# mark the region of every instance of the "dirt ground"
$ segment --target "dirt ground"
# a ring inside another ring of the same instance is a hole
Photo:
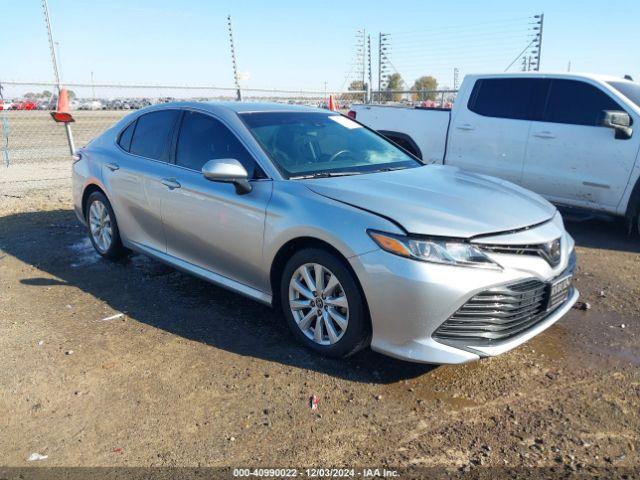
[[[600,474],[604,478],[638,478],[640,461],[640,334],[640,238],[628,236],[622,223],[599,220],[566,223],[578,244],[579,264],[576,283],[590,310],[573,310],[555,326],[509,354],[461,366],[433,366],[404,363],[367,351],[343,361],[324,359],[296,345],[276,311],[137,255],[115,265],[98,258],[72,213],[68,183],[63,174],[54,188],[34,188],[28,182],[10,191],[0,177],[0,465],[7,467],[100,466],[225,467],[401,467],[417,473],[428,467],[446,468],[455,475],[512,468],[520,472],[543,472],[549,476]],[[312,394],[319,399],[317,412],[308,405]],[[27,461],[34,452],[47,457],[41,461]]]

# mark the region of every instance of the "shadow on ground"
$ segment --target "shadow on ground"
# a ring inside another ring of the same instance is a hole
[[[604,217],[592,217],[585,219],[573,216],[571,213],[563,212],[564,219],[566,228],[575,240],[578,246],[608,250],[635,253],[640,253],[640,238],[637,232],[630,232],[623,218]]]
[[[20,283],[37,288],[62,287],[75,287],[106,303],[114,310],[126,313],[129,318],[186,338],[244,356],[249,356],[360,382],[389,383],[422,375],[435,367],[398,361],[367,350],[345,360],[337,360],[324,358],[298,345],[288,331],[278,312],[238,295],[180,272],[141,255],[133,255],[123,262],[113,263],[101,259],[93,250],[82,227],[78,224],[71,209],[54,211],[23,213],[0,217],[0,258],[5,253],[56,278],[23,276]],[[59,292],[61,307],[66,304],[64,288]]]

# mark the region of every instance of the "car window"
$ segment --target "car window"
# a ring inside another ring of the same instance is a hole
[[[640,85],[636,83],[629,81],[620,81],[616,82],[607,82],[637,106],[640,107]]]
[[[124,129],[120,135],[118,143],[125,151],[129,152],[132,138],[136,123],[134,120],[128,127]]]
[[[484,116],[524,120],[536,120],[541,118],[544,97],[548,83],[547,79],[523,78],[496,78],[492,79],[479,79],[474,86],[468,105],[469,110]]]
[[[170,150],[175,124],[180,111],[175,109],[167,109],[145,114],[138,118],[131,142],[130,153],[157,160],[168,162],[170,159]]]
[[[612,98],[594,86],[587,83],[573,80],[552,80],[546,106],[544,121],[558,123],[591,126],[596,126],[600,125],[603,110],[624,110]]]
[[[384,170],[417,167],[422,165],[390,141],[347,117],[332,112],[282,111],[256,112],[239,114],[242,120],[283,175],[288,178],[320,174],[359,174]]]
[[[199,171],[207,161],[214,159],[232,158],[238,160],[246,169],[251,179],[263,176],[255,170],[257,170],[256,164],[252,157],[230,130],[219,121],[208,115],[196,112],[187,111],[184,115],[177,143],[176,158],[176,164],[188,168]]]

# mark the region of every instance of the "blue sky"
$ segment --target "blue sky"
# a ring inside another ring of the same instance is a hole
[[[353,60],[356,29],[364,28],[372,34],[375,59],[378,31],[391,33],[392,63],[410,84],[420,74],[435,74],[442,86],[452,84],[452,69],[457,66],[462,76],[473,71],[502,71],[527,43],[528,17],[541,12],[546,13],[541,69],[566,71],[569,60],[573,70],[620,75],[628,73],[640,80],[640,2],[631,0],[533,1],[481,1],[432,2],[413,0],[394,2],[361,1],[223,0],[158,0],[152,1],[48,0],[56,39],[60,44],[63,80],[80,82],[89,81],[93,70],[95,82],[130,82],[233,85],[226,27],[226,14],[232,15],[240,71],[248,75],[244,86],[271,88],[278,87],[323,90],[325,80],[330,90],[344,89]],[[39,0],[2,0],[3,19],[0,31],[0,80],[50,80],[52,76],[47,39]]]

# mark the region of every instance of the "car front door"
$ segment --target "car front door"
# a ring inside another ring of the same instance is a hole
[[[583,81],[564,79],[554,79],[550,83],[542,121],[532,123],[525,161],[523,185],[557,203],[608,211],[614,211],[621,199],[631,174],[640,143],[640,135],[633,135],[631,139],[617,138],[614,130],[601,125],[604,110],[623,111],[623,107],[609,94],[594,84]]]
[[[163,221],[167,239],[167,254],[190,264],[259,290],[264,286],[264,276],[262,272],[262,253],[264,225],[267,205],[271,195],[273,182],[267,179],[250,154],[234,134],[219,120],[206,113],[186,110],[183,115],[177,138],[172,176],[176,181],[174,188],[166,188],[163,195],[162,208]],[[253,190],[245,194],[237,194],[233,184],[212,182],[201,174],[202,167],[208,160],[232,157],[241,162],[248,172]]]
[[[118,223],[121,234],[124,239],[138,246],[166,253],[166,241],[161,216],[161,199],[166,189],[161,180],[170,176],[172,167],[169,163],[172,141],[180,111],[175,109],[166,109],[142,115],[123,130],[118,139],[119,150],[117,156],[108,159],[102,167],[103,181],[107,189]]]
[[[531,122],[531,118],[535,116],[540,88],[539,78],[483,78],[476,81],[466,106],[460,106],[451,121],[446,163],[474,172],[495,176],[520,184],[522,180],[522,171]]]

